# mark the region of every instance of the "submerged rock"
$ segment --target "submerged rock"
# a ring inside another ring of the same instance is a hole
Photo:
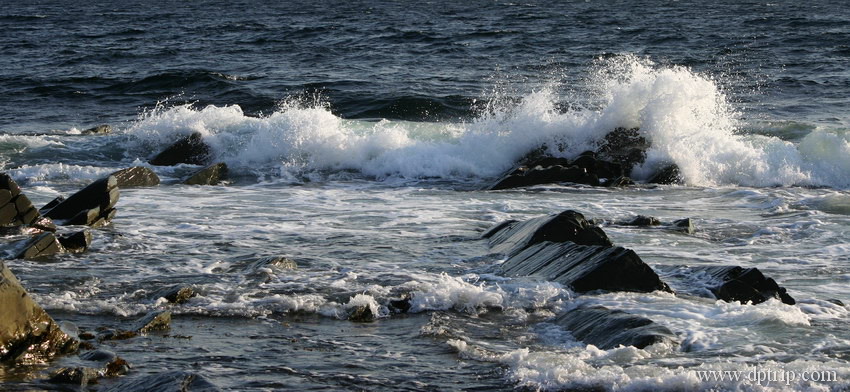
[[[529,247],[506,260],[500,267],[501,273],[507,276],[532,276],[560,283],[580,293],[597,290],[616,291],[650,292],[658,290],[672,292],[669,286],[661,280],[651,267],[644,263],[634,251],[620,247],[579,245],[571,242],[555,243],[546,241]]]
[[[555,319],[554,323],[561,326],[570,331],[575,338],[583,342],[604,350],[615,348],[619,346],[632,346],[641,349],[653,344],[660,343],[676,344],[675,335],[667,328],[656,323],[649,319],[631,314],[618,310],[613,310],[600,306],[592,307],[579,307],[569,311]]]
[[[82,387],[84,387],[91,383],[96,383],[99,376],[99,370],[97,369],[86,367],[76,367],[72,368],[61,368],[54,372],[52,376],[48,380],[48,382],[56,384],[70,384]]]
[[[76,225],[86,225],[97,227],[109,222],[115,215],[114,207],[119,198],[120,192],[117,185],[117,178],[111,175],[106,178],[98,180],[62,201],[43,214],[48,217],[55,220],[63,220],[65,224]]]
[[[160,179],[157,174],[147,167],[136,166],[117,171],[110,174],[116,178],[118,187],[121,188],[144,187],[150,187],[160,185]]]
[[[197,296],[197,294],[191,286],[178,285],[167,287],[156,291],[152,296],[153,299],[164,298],[170,303],[183,304],[193,297]]]
[[[205,165],[210,155],[210,147],[203,141],[203,137],[198,131],[192,134],[179,140],[168,147],[149,161],[150,164],[160,166],[171,166],[183,163],[198,165]]]
[[[112,127],[107,124],[103,124],[81,131],[81,135],[99,135],[108,134],[112,133]]]
[[[787,304],[792,305],[797,302],[789,295],[784,287],[780,287],[772,278],[765,277],[758,268],[743,268],[739,266],[706,266],[702,267],[690,267],[691,272],[706,274],[711,280],[708,288],[717,298],[728,302],[739,301],[743,303],[751,302],[753,304],[758,304],[766,301],[771,298],[776,298]]]
[[[224,163],[216,163],[218,164],[211,165],[195,173],[182,183],[186,185],[218,185],[226,178],[228,171],[227,165]]]
[[[32,239],[21,241],[24,244],[20,246],[15,258],[32,260],[39,259],[55,255],[64,252],[65,250],[52,232],[46,232]]]
[[[374,321],[378,317],[373,312],[370,306],[366,305],[362,305],[358,306],[354,306],[348,310],[348,315],[347,320],[354,322],[370,322]]]
[[[220,392],[221,390],[204,376],[194,373],[182,371],[172,371],[170,372],[160,373],[147,376],[125,379],[115,384],[100,389],[101,392],[173,392],[177,391],[182,392]]]
[[[134,324],[133,331],[140,333],[146,333],[159,330],[166,330],[170,328],[171,320],[171,311],[152,311],[140,319]]]
[[[572,242],[583,245],[613,246],[611,242],[602,229],[588,222],[582,214],[572,210],[567,210],[557,214],[530,219],[522,222],[510,221],[498,224],[486,232],[482,236],[489,239],[489,243],[494,252],[514,255],[531,246],[545,241],[558,242]]]
[[[55,356],[76,351],[80,343],[61,330],[59,326],[42,308],[35,303],[4,263],[0,261],[0,362],[7,363],[37,363],[50,359]]]

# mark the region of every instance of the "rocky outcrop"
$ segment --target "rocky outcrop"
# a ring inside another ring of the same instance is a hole
[[[103,124],[81,131],[81,135],[99,135],[110,134],[113,130],[111,126],[107,124]]]
[[[175,286],[166,287],[155,292],[150,297],[155,300],[161,298],[165,298],[168,302],[176,304],[182,304],[189,301],[188,300],[198,295],[191,286],[179,285],[173,285]]]
[[[118,188],[149,187],[160,185],[160,179],[157,174],[147,167],[136,166],[117,171],[111,174],[116,178]]]
[[[31,239],[22,241],[15,256],[15,258],[33,260],[41,259],[65,252],[64,248],[53,233],[48,232]]]
[[[170,372],[160,373],[147,376],[125,379],[115,384],[105,386],[98,391],[102,392],[168,392],[172,391],[189,392],[220,392],[221,390],[204,376],[194,373],[182,371],[172,371]]]
[[[558,214],[530,219],[522,222],[508,221],[495,226],[481,236],[489,239],[489,244],[494,252],[513,255],[528,247],[545,241],[558,242],[571,242],[582,245],[612,246],[611,242],[602,229],[589,223],[582,214],[572,210],[567,210]]]
[[[679,168],[676,164],[667,164],[662,167],[651,177],[647,181],[648,183],[663,184],[681,184],[684,182]]]
[[[38,363],[49,359],[55,356],[76,351],[79,344],[76,340],[61,330],[54,320],[40,307],[35,303],[4,263],[0,261],[0,362],[7,363]]]
[[[87,225],[93,227],[97,227],[107,224],[114,216],[116,211],[114,207],[119,198],[120,192],[117,185],[117,179],[114,175],[94,182],[56,205],[45,212],[45,216],[55,220],[59,220],[68,225]]]
[[[743,268],[739,266],[699,266],[689,268],[691,274],[701,274],[707,277],[706,281],[708,289],[719,299],[729,302],[737,301],[745,303],[759,304],[772,298],[776,298],[787,304],[793,305],[797,302],[789,295],[784,287],[780,287],[772,278],[765,277],[763,273],[757,268]]]
[[[667,328],[654,322],[649,319],[617,310],[613,310],[600,306],[592,307],[577,307],[556,318],[553,322],[569,331],[578,340],[604,350],[615,348],[619,346],[632,346],[641,349],[653,344],[660,343],[676,344],[675,335]]]
[[[186,185],[218,185],[227,178],[228,168],[225,163],[216,163],[218,164],[211,165],[195,173],[182,183]]]
[[[196,132],[179,140],[168,147],[149,161],[150,164],[160,166],[171,166],[183,163],[187,164],[202,165],[206,164],[210,156],[210,147],[204,142],[201,134]]]
[[[50,221],[44,220],[39,212],[32,204],[28,197],[22,193],[20,188],[16,182],[6,173],[0,173],[0,227],[34,227],[43,231],[55,231],[55,228]]]

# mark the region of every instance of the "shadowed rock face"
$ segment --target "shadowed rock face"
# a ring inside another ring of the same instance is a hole
[[[620,247],[588,246],[567,242],[561,243],[543,242],[527,248],[505,261],[500,267],[502,274],[509,276],[532,276],[551,281],[557,282],[570,287],[577,292],[585,292],[597,290],[615,291],[650,292],[658,290],[672,292],[669,286],[660,280],[657,274],[631,250]]]
[[[35,226],[39,226],[39,222],[42,218],[41,214],[32,204],[28,197],[22,193],[20,188],[16,182],[6,173],[0,173],[0,227]],[[52,223],[48,222],[43,222],[42,231],[55,231],[55,225],[51,230]]]
[[[764,302],[771,298],[778,298],[784,303],[792,305],[797,302],[787,292],[785,288],[779,286],[772,278],[766,278],[758,268],[744,268],[737,266],[710,266],[706,267],[691,267],[692,272],[703,272],[720,284],[712,285],[709,289],[717,298],[728,302],[737,301],[744,303],[751,302],[755,304]]]
[[[4,263],[0,261],[0,362],[7,363],[38,363],[49,359],[55,356],[76,351],[79,343],[61,330],[51,317],[31,299],[20,283]]]
[[[160,166],[171,166],[183,163],[198,165],[204,165],[208,161],[210,154],[210,147],[204,142],[201,134],[196,132],[188,136],[181,139],[176,142],[157,155],[149,161],[150,164]]]
[[[64,248],[53,233],[48,232],[40,235],[30,240],[26,240],[24,244],[19,250],[15,257],[15,258],[33,260],[40,259],[64,252]]]
[[[219,163],[207,167],[195,173],[183,182],[188,185],[218,185],[227,177],[228,169],[227,165],[224,163]]]
[[[135,166],[117,171],[111,174],[116,178],[118,188],[145,187],[157,186],[160,182],[160,179],[155,172],[148,168],[139,166]]]
[[[204,377],[198,374],[181,371],[174,371],[123,380],[100,390],[103,392],[172,392],[176,391],[183,392],[219,392],[222,390]]]
[[[663,342],[676,344],[675,336],[669,329],[654,322],[652,320],[617,310],[613,310],[599,306],[593,307],[580,307],[569,311],[552,321],[570,331],[575,338],[587,344],[606,350],[621,346],[632,346],[642,349],[650,345]]]
[[[117,178],[112,176],[96,181],[57,204],[43,215],[52,219],[63,220],[66,224],[77,225],[86,225],[97,227],[111,220],[115,213],[114,207],[119,198],[120,192],[117,185]]]
[[[521,222],[509,221],[495,226],[483,234],[483,238],[489,238],[493,252],[515,255],[527,247],[546,241],[557,242],[572,242],[582,245],[612,246],[611,242],[602,229],[589,223],[582,214],[572,210],[568,210],[558,214],[535,218]]]

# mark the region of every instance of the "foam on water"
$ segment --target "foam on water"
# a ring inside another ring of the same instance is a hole
[[[594,91],[583,92],[599,102],[585,109],[559,110],[555,88],[543,88],[526,95],[516,104],[493,104],[476,118],[464,123],[415,123],[399,121],[361,121],[340,119],[322,102],[285,101],[275,113],[261,117],[246,116],[238,106],[194,108],[188,105],[156,109],[144,115],[126,131],[131,135],[129,157],[145,155],[190,132],[200,132],[219,157],[237,169],[262,176],[280,171],[352,170],[381,179],[395,176],[407,178],[433,177],[459,179],[497,176],[528,152],[545,144],[554,155],[571,156],[596,147],[605,134],[616,127],[639,127],[652,144],[646,163],[632,174],[645,179],[657,167],[670,161],[678,164],[689,184],[706,186],[722,184],[758,186],[803,185],[850,186],[850,179],[845,174],[850,167],[850,140],[845,132],[817,128],[797,143],[770,136],[740,133],[742,125],[718,82],[683,67],[660,66],[630,55],[598,63],[590,79]]]

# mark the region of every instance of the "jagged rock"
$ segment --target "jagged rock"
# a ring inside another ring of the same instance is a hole
[[[95,384],[99,375],[99,370],[97,369],[85,367],[76,367],[72,368],[61,368],[54,372],[54,373],[48,380],[48,382],[56,384],[72,384],[77,386],[84,387],[90,383]]]
[[[191,286],[176,285],[157,290],[152,296],[153,299],[164,298],[169,302],[177,304],[182,304],[186,302],[191,298],[196,296],[197,294]]]
[[[616,291],[652,292],[658,290],[672,292],[669,286],[660,280],[657,274],[631,250],[620,247],[579,245],[572,242],[555,243],[546,241],[533,245],[506,260],[500,267],[501,273],[507,276],[532,276],[560,283],[580,293],[597,290]]]
[[[660,220],[654,217],[641,215],[638,216],[629,221],[623,223],[623,225],[632,226],[656,226],[661,224]]]
[[[597,175],[588,173],[587,170],[576,166],[571,166],[567,167],[559,165],[545,167],[543,166],[537,166],[524,170],[521,168],[516,170],[502,178],[489,188],[491,190],[500,190],[535,185],[566,182],[591,185],[598,185],[599,181]]]
[[[671,229],[689,234],[694,234],[696,231],[696,229],[692,219],[690,218],[686,218],[674,221],[671,226]]]
[[[663,167],[659,170],[647,181],[648,183],[663,184],[682,184],[683,180],[678,166],[675,164],[670,164]]]
[[[108,134],[112,133],[112,127],[107,124],[103,124],[81,131],[81,135],[97,135]]]
[[[214,384],[203,376],[198,374],[182,371],[173,371],[151,375],[122,380],[118,383],[101,388],[99,392],[172,392],[176,391],[183,392],[220,392],[221,390]]]
[[[656,323],[649,319],[634,315],[618,310],[613,310],[600,306],[580,307],[571,310],[555,319],[554,323],[559,325],[570,331],[576,339],[604,350],[615,348],[619,346],[632,346],[641,349],[653,344],[665,342],[675,344],[675,335],[667,328]]]
[[[377,316],[373,313],[370,307],[366,305],[362,305],[353,307],[348,310],[348,320],[354,322],[370,322],[374,321]]]
[[[137,166],[116,171],[110,175],[115,176],[118,188],[147,187],[156,186],[160,184],[160,179],[157,174],[147,167]]]
[[[611,242],[602,229],[589,223],[582,214],[572,210],[567,210],[557,214],[530,219],[522,222],[510,221],[498,224],[486,232],[482,236],[490,239],[489,243],[494,252],[513,255],[528,247],[545,241],[560,242],[572,242],[583,245],[589,245],[612,246]]]
[[[33,260],[47,257],[64,252],[65,250],[53,233],[47,232],[33,239],[20,241],[24,243],[14,258]]]
[[[21,193],[21,190],[17,183],[6,173],[0,173],[0,190],[5,190],[9,192],[6,203],[7,202]]]
[[[216,163],[218,164],[211,165],[195,173],[183,182],[186,185],[218,185],[226,178],[228,171],[227,165],[224,163]]]
[[[40,221],[42,215],[35,208],[28,197],[22,193],[20,188],[14,180],[6,173],[0,173],[0,227],[10,227],[27,226],[20,229],[25,232],[27,227],[30,227]]]
[[[66,334],[46,312],[34,302],[4,263],[0,261],[0,363],[38,363],[49,359],[55,356],[76,351],[79,345],[78,341]]]
[[[184,163],[189,164],[204,165],[210,157],[210,147],[204,142],[201,134],[196,132],[179,140],[167,148],[149,161],[150,164],[160,166],[170,166]]]
[[[134,324],[133,331],[140,333],[146,333],[158,330],[166,330],[170,328],[171,318],[171,311],[164,310],[166,311],[154,311],[149,313],[140,319]]]
[[[114,207],[118,200],[120,195],[116,177],[111,175],[106,178],[98,180],[62,201],[43,214],[48,217],[55,220],[64,220],[66,224],[79,225],[100,226],[112,219],[115,213]]]
[[[629,129],[620,127],[614,130],[606,135],[598,151],[598,157],[607,159],[614,163],[621,165],[623,175],[629,174],[635,166],[642,164],[646,158],[646,150],[649,150],[650,145],[647,139],[641,135],[639,128],[633,128]]]
[[[87,251],[92,241],[92,235],[90,230],[83,230],[81,231],[60,236],[58,240],[64,250],[70,253],[82,253]]]
[[[728,302],[739,301],[743,303],[751,302],[753,304],[758,304],[766,301],[771,298],[776,298],[787,304],[792,305],[797,302],[787,292],[785,288],[778,285],[772,278],[766,278],[758,268],[743,268],[739,266],[702,266],[689,268],[693,272],[707,274],[711,281],[707,283],[709,289],[717,298]]]

